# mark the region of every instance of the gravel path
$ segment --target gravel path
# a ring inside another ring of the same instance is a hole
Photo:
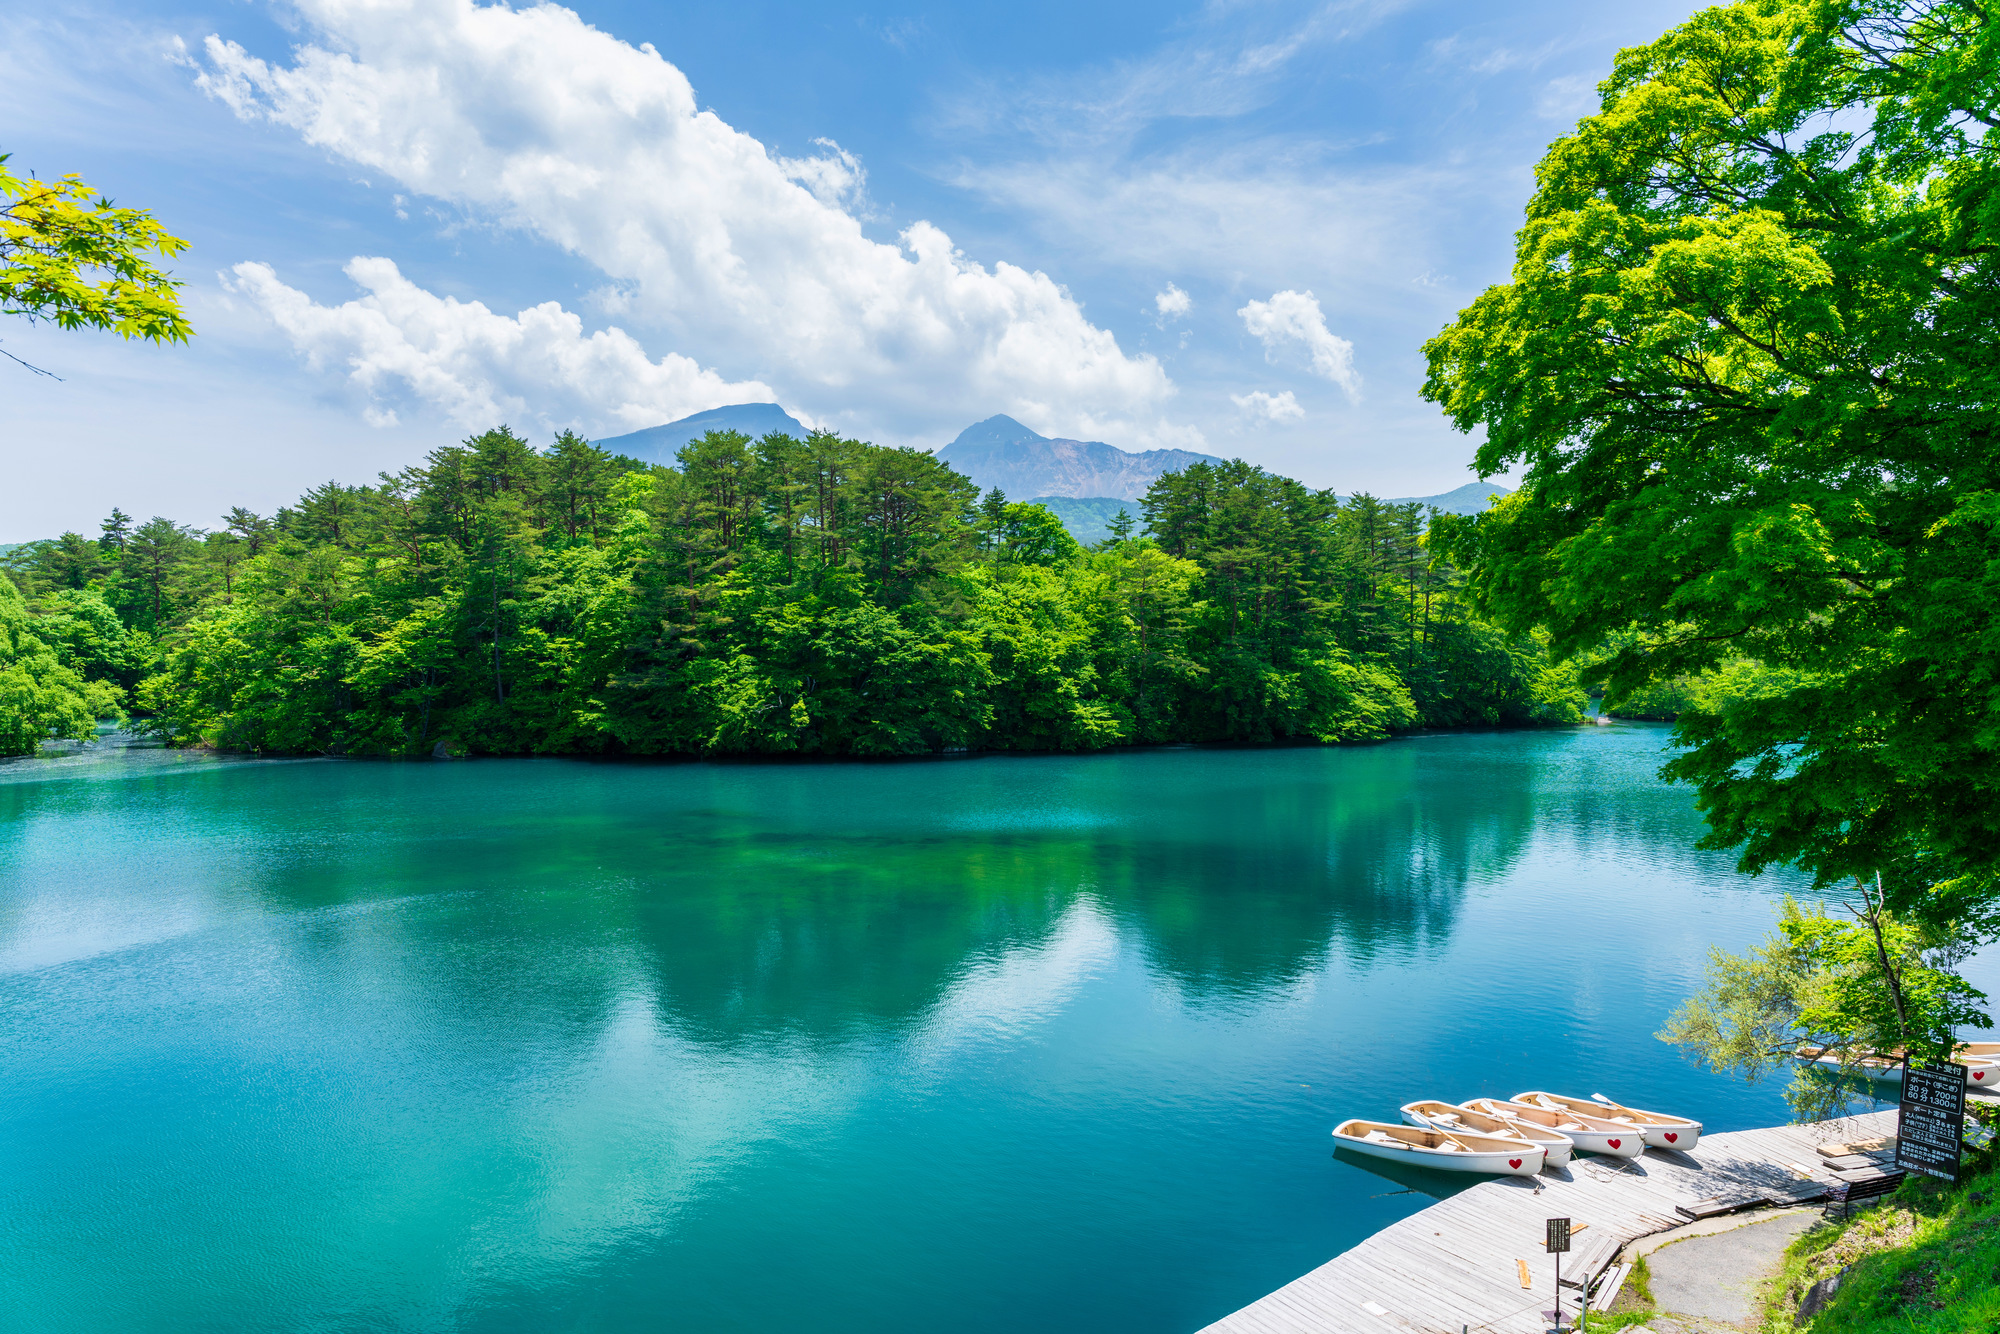
[[[1660,1310],[1743,1325],[1752,1321],[1759,1283],[1776,1270],[1788,1245],[1818,1221],[1814,1211],[1800,1211],[1709,1235],[1692,1237],[1661,1247],[1648,1257],[1653,1295]]]

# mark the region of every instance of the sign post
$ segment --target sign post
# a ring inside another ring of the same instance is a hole
[[[1570,1250],[1571,1219],[1567,1217],[1546,1219],[1545,1251],[1555,1255],[1555,1310],[1554,1315],[1556,1330],[1560,1334],[1562,1326],[1561,1315],[1562,1287],[1560,1273],[1561,1255]]]
[[[1959,1178],[1966,1084],[1962,1068],[1953,1064],[1925,1067],[1913,1067],[1905,1057],[1897,1131],[1896,1167],[1918,1172],[1956,1184]]]

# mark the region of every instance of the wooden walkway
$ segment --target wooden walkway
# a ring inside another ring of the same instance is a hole
[[[1558,1306],[1554,1258],[1543,1251],[1544,1220],[1565,1215],[1586,1228],[1573,1233],[1571,1254],[1563,1257],[1565,1285],[1579,1269],[1606,1270],[1620,1248],[1638,1238],[1687,1223],[1675,1208],[1719,1196],[1798,1194],[1816,1181],[1831,1185],[1838,1179],[1817,1146],[1895,1134],[1894,1109],[1829,1122],[1706,1135],[1692,1154],[1648,1149],[1640,1159],[1617,1161],[1578,1154],[1568,1166],[1530,1178],[1499,1178],[1482,1182],[1389,1227],[1290,1284],[1207,1327],[1203,1334],[1462,1334],[1541,1334]],[[1579,1294],[1564,1286],[1565,1325],[1574,1323]]]

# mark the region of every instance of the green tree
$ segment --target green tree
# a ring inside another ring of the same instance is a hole
[[[125,581],[125,597],[135,626],[155,634],[170,627],[200,598],[202,581],[196,564],[203,533],[157,516],[134,529],[121,548],[121,563]]]
[[[0,755],[31,755],[48,738],[89,739],[99,718],[119,716],[120,689],[106,681],[87,681],[41,639],[23,596],[7,577],[0,574]]]
[[[132,518],[115,506],[108,517],[100,525],[100,537],[97,543],[102,551],[108,553],[122,552],[132,531]]]
[[[48,319],[62,328],[95,328],[155,342],[185,342],[193,331],[181,311],[176,284],[152,259],[169,259],[187,249],[187,242],[168,233],[147,210],[116,207],[73,174],[49,182],[15,176],[8,168],[9,155],[0,155],[0,313],[24,316],[31,322]]]
[[[1950,1051],[1959,1025],[1987,1026],[1980,1005],[1986,998],[1950,969],[1960,955],[1921,925],[1895,918],[1864,891],[1846,919],[1832,915],[1823,904],[1805,908],[1787,896],[1776,929],[1762,945],[1739,955],[1711,948],[1704,988],[1676,1011],[1658,1037],[1681,1047],[1702,1064],[1756,1081],[1793,1063],[1797,1055],[1830,1056],[1850,1074],[1864,1057],[1882,1053]],[[1847,1093],[1820,1068],[1796,1068],[1787,1096],[1799,1121],[1821,1120],[1841,1112]]]
[[[1521,488],[1478,518],[1434,520],[1437,549],[1466,570],[1476,604],[1515,632],[1541,626],[1564,657],[1632,632],[1601,670],[1614,695],[1747,659],[1782,675],[1783,689],[1724,697],[1680,715],[1669,776],[1693,784],[1710,825],[1707,846],[1738,848],[1745,871],[1796,863],[1824,887],[1886,880],[1889,907],[1921,923],[1972,932],[2000,884],[2000,400],[1991,392],[2000,351],[1990,333],[2000,315],[2000,162],[1988,130],[2000,116],[2000,42],[1987,7],[1971,0],[1750,0],[1704,11],[1650,45],[1619,53],[1599,110],[1547,152],[1518,242],[1512,281],[1487,291],[1430,345],[1427,391],[1463,430],[1485,429],[1481,475],[1519,466]]]

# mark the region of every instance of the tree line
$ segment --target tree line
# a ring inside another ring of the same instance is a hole
[[[1048,510],[979,488],[926,453],[839,437],[707,433],[663,467],[615,456],[566,431],[539,450],[504,426],[431,452],[421,463],[362,486],[326,482],[270,517],[232,508],[213,531],[112,511],[94,537],[72,532],[13,551],[0,616],[11,638],[15,754],[121,708],[169,741],[259,752],[375,755],[568,753],[902,755],[968,749],[1078,750],[1133,743],[1359,741],[1418,726],[1516,725],[1574,721],[1583,700],[1574,672],[1555,666],[1533,636],[1509,636],[1467,611],[1454,570],[1429,558],[1421,507],[1339,497],[1238,461],[1163,476],[1106,542],[1083,548]]]

